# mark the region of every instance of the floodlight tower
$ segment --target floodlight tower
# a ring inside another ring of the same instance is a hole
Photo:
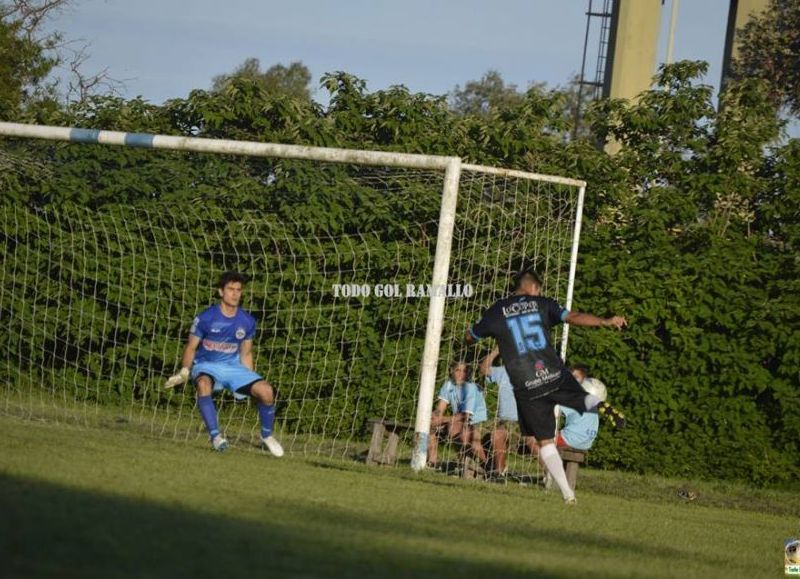
[[[661,14],[665,0],[589,0],[582,67],[579,83],[578,102],[575,126],[577,131],[580,119],[580,105],[584,96],[590,95],[593,100],[597,98],[619,98],[634,100],[644,91],[650,88],[657,62]],[[748,20],[768,7],[769,0],[730,0],[721,85],[730,76],[732,60],[736,58],[738,50],[738,33]],[[592,23],[599,20],[600,26],[596,71],[593,80],[587,79],[586,62]],[[671,0],[671,15],[666,62],[672,62],[675,30],[679,0]],[[612,142],[604,145],[610,154],[620,149],[617,143]]]
[[[592,100],[599,98],[621,98],[633,100],[643,91],[650,87],[656,64],[662,0],[597,0],[589,0],[582,67],[579,83],[575,128],[576,134],[580,119],[580,104],[584,95],[591,95]],[[600,31],[594,80],[587,79],[586,66],[590,33],[593,23],[599,23]],[[616,151],[619,147],[612,143],[605,147],[610,152]]]
[[[744,27],[748,20],[752,17],[757,15],[767,7],[769,0],[730,0],[730,3],[722,69],[721,81],[720,86],[723,87],[728,77],[730,77],[732,60],[737,57],[739,46],[739,38],[737,32]]]
[[[608,48],[607,66],[604,77],[603,98],[619,98],[634,99],[642,92],[650,88],[656,64],[662,5],[662,0],[617,0],[613,3]]]

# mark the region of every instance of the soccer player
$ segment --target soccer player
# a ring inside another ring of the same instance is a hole
[[[467,380],[468,366],[464,361],[456,361],[450,366],[451,378],[442,385],[438,394],[437,404],[433,411],[431,422],[432,432],[428,440],[428,461],[431,466],[438,466],[438,440],[440,432],[447,426],[447,436],[452,440],[458,440],[466,447],[471,448],[475,457],[485,464],[487,458],[481,442],[481,423],[488,419],[485,399],[477,384]],[[445,416],[444,412],[449,405],[453,416]]]
[[[579,412],[597,411],[609,417],[619,429],[625,426],[624,416],[605,402],[583,390],[578,382],[569,372],[551,344],[550,331],[554,325],[564,322],[580,326],[623,328],[628,322],[621,316],[602,318],[590,314],[567,311],[553,300],[540,295],[542,283],[536,272],[526,270],[516,275],[514,281],[514,294],[499,300],[486,311],[480,321],[467,330],[468,345],[484,337],[492,337],[496,339],[513,387],[518,409],[520,429],[523,436],[534,436],[540,445],[540,458],[560,489],[566,504],[576,504],[575,496],[567,481],[563,465],[555,445],[555,404],[575,409]]]
[[[275,412],[275,393],[273,387],[253,369],[252,345],[256,327],[255,318],[239,307],[245,278],[242,274],[228,271],[222,274],[218,283],[219,303],[208,308],[195,318],[191,327],[189,338],[183,353],[181,371],[167,380],[165,387],[172,388],[186,382],[190,377],[196,388],[198,408],[207,429],[213,449],[221,452],[227,449],[228,444],[219,429],[216,409],[211,396],[213,391],[223,389],[230,391],[238,398],[250,396],[256,400],[261,424],[261,437],[264,445],[272,455],[279,457],[284,455],[282,447],[272,434]]]
[[[480,362],[480,373],[486,377],[488,382],[496,384],[498,388],[498,408],[495,426],[491,432],[492,448],[492,458],[494,475],[500,479],[504,479],[507,474],[507,451],[509,432],[512,426],[518,423],[518,414],[512,385],[504,365],[495,366],[493,365],[499,354],[499,349],[495,348]],[[534,438],[529,436],[523,439],[533,455],[538,455],[539,448]]]

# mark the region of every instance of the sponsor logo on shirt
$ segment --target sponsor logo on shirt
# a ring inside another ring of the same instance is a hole
[[[560,376],[560,371],[551,371],[543,360],[537,360],[534,362],[535,378],[531,380],[527,380],[525,383],[525,387],[529,389],[534,389],[557,380]]]
[[[206,339],[202,341],[203,348],[209,351],[222,353],[227,354],[232,354],[238,352],[238,344],[234,343],[223,342],[219,342]]]
[[[539,310],[538,303],[534,301],[523,301],[513,303],[508,306],[502,308],[502,310],[504,317],[509,317],[532,312],[538,312]]]

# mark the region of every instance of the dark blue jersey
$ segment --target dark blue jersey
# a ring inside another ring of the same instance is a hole
[[[255,335],[256,321],[249,313],[240,308],[232,318],[223,315],[219,303],[208,308],[195,318],[189,333],[201,339],[195,358],[196,363],[206,362],[223,363],[240,363],[240,344],[246,340],[252,340]]]
[[[485,312],[481,320],[472,327],[470,331],[474,339],[493,337],[497,340],[501,356],[515,391],[524,392],[531,397],[539,397],[550,393],[558,388],[558,381],[565,366],[551,342],[551,330],[553,326],[563,322],[569,312],[552,299],[538,296],[514,295],[498,301]]]

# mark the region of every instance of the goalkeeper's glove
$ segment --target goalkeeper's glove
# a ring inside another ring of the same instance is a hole
[[[166,381],[165,386],[166,390],[174,387],[185,383],[189,378],[190,373],[189,369],[184,367],[176,374],[172,376]]]

